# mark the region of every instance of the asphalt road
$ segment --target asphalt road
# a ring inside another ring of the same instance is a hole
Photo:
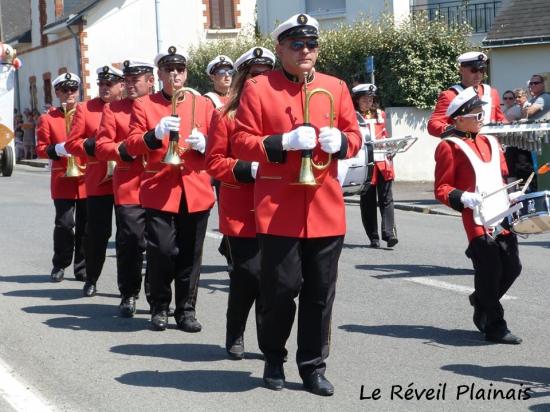
[[[459,218],[402,211],[396,211],[399,243],[394,250],[367,248],[357,205],[347,205],[348,231],[341,260],[333,318],[331,350],[326,374],[337,390],[332,398],[321,398],[303,391],[295,363],[295,330],[288,341],[289,359],[285,367],[288,388],[278,393],[262,388],[262,365],[252,318],[246,333],[246,360],[228,361],[223,348],[228,281],[223,259],[217,252],[218,240],[216,211],[212,212],[205,249],[197,312],[204,329],[200,334],[187,334],[176,329],[173,320],[167,332],[150,332],[145,298],[138,300],[138,313],[134,319],[119,318],[113,241],[109,244],[108,255],[96,298],[81,298],[82,283],[74,280],[70,268],[63,283],[50,283],[53,207],[49,195],[49,173],[45,170],[18,165],[11,178],[0,179],[0,410],[40,410],[27,407],[33,400],[55,411],[97,411],[262,410],[453,410],[550,410],[550,361],[548,355],[549,282],[548,270],[550,234],[521,239],[520,253],[524,264],[524,271],[503,302],[511,330],[525,340],[521,346],[505,346],[486,343],[471,322],[472,311],[466,300],[473,284],[471,264],[464,255],[466,240]],[[529,399],[523,400],[523,389],[530,388]],[[15,399],[19,383],[21,396]]]

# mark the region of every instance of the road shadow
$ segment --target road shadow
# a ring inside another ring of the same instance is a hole
[[[231,393],[246,392],[263,387],[263,379],[251,376],[251,372],[235,371],[207,370],[191,370],[187,371],[162,372],[154,371],[138,371],[125,374],[114,379],[123,384],[144,387],[157,387],[172,388],[191,392],[208,393]],[[297,383],[289,382],[285,382],[285,389],[296,390],[302,390],[302,385]]]
[[[94,304],[73,304],[71,305],[55,305],[33,306],[22,308],[23,311],[32,314],[67,315],[70,316],[57,317],[48,319],[42,323],[50,327],[54,328],[74,330],[83,330],[95,332],[134,332],[150,328],[148,319],[136,317],[132,318],[125,318],[119,317],[118,305]]]
[[[72,300],[81,298],[84,299],[88,299],[83,297],[82,289],[37,289],[33,290],[21,290],[6,292],[2,295],[9,296],[21,297],[44,298],[48,298],[55,301]],[[119,298],[121,295],[115,294],[97,292],[97,296],[112,298]],[[80,282],[82,285],[84,284]]]
[[[441,367],[442,370],[449,371],[459,375],[477,377],[492,382],[502,382],[508,384],[518,385],[523,384],[523,387],[529,387],[533,389],[530,392],[531,397],[545,397],[550,396],[550,368],[538,366],[507,365],[497,366],[484,366],[469,364],[451,364]],[[539,409],[531,409],[534,410],[550,410],[542,408],[547,405],[538,405]]]
[[[536,246],[546,248],[550,248],[550,242],[540,242],[526,241],[520,240],[519,243],[522,246]]]
[[[372,277],[379,279],[388,279],[416,277],[456,276],[463,275],[473,276],[474,272],[473,269],[461,268],[454,268],[434,265],[410,264],[390,264],[376,265],[362,264],[355,267],[358,269],[373,272],[390,272],[392,273],[372,275]]]
[[[29,274],[25,275],[16,275],[0,276],[0,282],[9,282],[26,284],[31,283],[51,283],[50,276],[49,274]]]
[[[425,344],[436,344],[448,346],[465,347],[473,347],[490,345],[485,341],[480,333],[475,331],[459,329],[445,329],[431,326],[419,325],[379,325],[373,326],[353,324],[348,324],[337,327],[347,332],[358,333],[406,339],[418,339],[424,341]]]
[[[184,343],[180,344],[128,344],[111,347],[111,352],[127,355],[134,356],[154,357],[171,359],[183,362],[202,362],[226,360],[227,356],[224,348],[218,345],[208,344],[197,344]]]
[[[201,274],[224,273],[227,273],[227,265],[202,265],[201,268]]]
[[[546,412],[550,411],[550,403],[547,403],[543,404],[531,405],[529,408],[530,411],[541,412]]]
[[[199,279],[199,287],[205,289],[209,290],[209,293],[222,292],[229,293],[229,287],[230,281],[228,277],[224,279]]]

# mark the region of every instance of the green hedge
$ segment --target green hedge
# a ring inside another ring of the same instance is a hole
[[[445,22],[429,21],[422,15],[395,25],[391,17],[385,16],[376,21],[364,19],[352,25],[342,25],[332,30],[321,31],[321,47],[316,69],[322,72],[335,75],[343,79],[351,86],[356,82],[370,81],[364,72],[365,56],[374,55],[376,81],[383,106],[414,106],[420,108],[433,108],[439,91],[458,81],[456,58],[459,54],[472,49],[469,43],[469,29],[466,25],[456,28],[448,28]],[[204,70],[208,62],[218,54],[225,54],[234,59],[254,45],[260,45],[274,50],[274,45],[271,39],[244,35],[234,40],[208,41],[190,51],[189,74],[189,84],[204,92],[210,89],[210,82]]]

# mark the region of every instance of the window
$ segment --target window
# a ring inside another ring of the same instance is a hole
[[[316,14],[330,12],[334,12],[338,11],[343,12],[345,11],[346,0],[306,0],[306,12],[309,13]]]
[[[52,89],[51,76],[49,73],[44,75],[43,79],[44,85],[43,83],[44,99],[44,104],[47,105],[51,105],[53,101],[52,96]]]
[[[36,81],[36,77],[32,75],[29,79],[29,87],[31,111],[33,112],[38,109],[38,101],[37,94]]]
[[[209,0],[210,12],[210,29],[235,29],[235,22],[233,6],[233,0]]]

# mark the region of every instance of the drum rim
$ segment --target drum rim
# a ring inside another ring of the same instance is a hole
[[[541,191],[533,192],[522,195],[517,198],[517,202],[528,199],[539,197],[550,196],[550,190],[545,190]]]

